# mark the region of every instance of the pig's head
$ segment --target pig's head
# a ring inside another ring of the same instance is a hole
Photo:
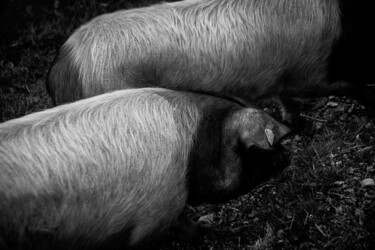
[[[290,132],[290,129],[280,123],[263,111],[253,108],[244,108],[234,111],[230,111],[223,116],[220,123],[218,120],[209,122],[213,127],[206,129],[211,132],[197,139],[201,141],[195,150],[193,164],[193,170],[190,176],[190,196],[189,203],[194,204],[205,202],[223,202],[229,199],[234,198],[249,191],[254,187],[284,169],[290,162],[290,158],[286,151],[280,143],[283,138]]]

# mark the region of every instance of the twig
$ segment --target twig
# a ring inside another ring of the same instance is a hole
[[[365,151],[369,150],[373,148],[373,146],[368,146],[363,148],[358,150],[357,152],[361,153]]]
[[[314,224],[318,230],[324,237],[328,237],[318,225],[314,223]]]
[[[295,218],[295,214],[297,213],[294,212],[291,222],[288,229],[290,230],[292,228]]]
[[[327,122],[327,120],[323,119],[315,118],[304,114],[300,114],[301,117],[312,120],[320,122]]]
[[[355,139],[358,134],[359,134],[366,124],[367,123],[363,123],[360,127],[354,134],[355,136],[352,138]]]
[[[326,166],[325,165],[322,161],[320,156],[314,146],[312,144],[312,147],[318,159],[318,160],[322,166]]]

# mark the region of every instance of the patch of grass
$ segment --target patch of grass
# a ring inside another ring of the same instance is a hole
[[[362,124],[352,122],[350,123],[343,123],[338,127],[331,125],[326,127],[319,134],[315,134],[314,138],[302,142],[303,146],[299,147],[297,143],[294,165],[283,173],[285,182],[278,191],[284,205],[279,213],[278,218],[284,221],[284,240],[286,244],[308,249],[312,247],[319,248],[335,248],[339,249],[350,248],[361,249],[369,247],[369,238],[372,237],[361,224],[356,214],[360,208],[358,206],[361,202],[357,195],[361,190],[360,181],[366,177],[365,168],[374,164],[374,145],[367,145],[360,140],[356,140],[357,133]],[[293,204],[292,208],[287,204]]]

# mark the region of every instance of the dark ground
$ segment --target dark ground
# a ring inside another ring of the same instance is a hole
[[[363,180],[375,177],[375,136],[374,112],[366,109],[349,99],[331,97],[314,101],[304,105],[302,114],[306,122],[306,128],[291,137],[287,145],[293,153],[292,165],[277,177],[259,187],[246,195],[222,205],[204,205],[197,207],[188,207],[186,212],[195,220],[203,220],[211,226],[213,233],[203,235],[201,244],[191,245],[179,241],[170,236],[159,244],[159,249],[359,249],[375,249],[375,186],[364,184]],[[3,0],[0,5],[0,122],[52,107],[44,86],[47,71],[58,49],[73,30],[96,15],[122,8],[136,7],[157,2],[157,0],[132,1],[106,0],[101,1],[79,0],[47,1]],[[260,104],[272,112],[275,105],[271,102],[264,102]]]

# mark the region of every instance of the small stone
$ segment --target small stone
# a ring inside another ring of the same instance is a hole
[[[367,178],[361,181],[361,186],[364,187],[371,186],[375,186],[375,181],[371,178]]]
[[[354,108],[354,104],[352,104],[348,110],[348,113],[352,113]]]
[[[347,119],[347,114],[345,113],[338,118],[342,121],[348,120]]]
[[[336,213],[342,213],[343,211],[343,207],[340,205],[339,207],[335,207],[336,211]]]
[[[341,112],[345,112],[346,108],[345,106],[342,106],[338,108],[338,111]],[[340,116],[340,118],[341,118],[341,117]]]
[[[301,141],[302,138],[298,135],[295,135],[294,140],[294,142],[298,142]]]
[[[338,105],[338,103],[337,102],[333,102],[331,101],[327,103],[326,106],[329,107],[337,107]]]
[[[213,213],[211,214],[205,215],[200,217],[198,220],[198,222],[208,225],[214,224],[213,223],[214,219],[214,215]]]
[[[254,218],[256,215],[256,213],[253,209],[253,212],[252,210],[250,214],[247,215],[251,218]]]
[[[354,194],[354,189],[353,188],[349,188],[345,190],[344,191],[344,192],[352,194]]]
[[[276,235],[277,235],[278,238],[281,238],[283,236],[284,232],[284,231],[285,230],[282,229],[278,230]]]
[[[6,67],[7,66],[11,69],[15,68],[14,67],[14,64],[11,62],[7,63]]]
[[[344,184],[346,182],[342,181],[337,181],[332,184],[337,185],[339,186]]]
[[[315,128],[316,130],[320,130],[322,128],[323,124],[322,122],[316,122],[315,124]]]
[[[287,145],[291,143],[291,139],[287,139],[285,140],[284,140],[280,143],[283,145]]]
[[[186,205],[186,208],[191,211],[194,212],[197,210],[193,207],[189,205]]]

